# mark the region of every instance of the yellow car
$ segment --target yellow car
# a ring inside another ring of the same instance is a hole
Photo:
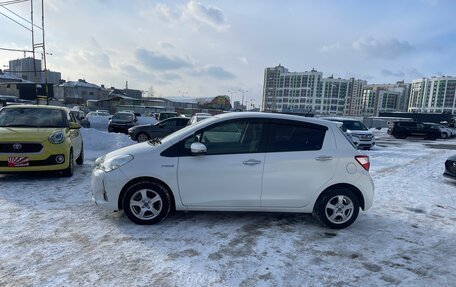
[[[76,121],[69,109],[63,107],[28,105],[13,105],[0,109],[0,173],[38,172],[39,171],[59,171],[65,176],[72,176],[74,171],[74,162],[80,165],[84,162],[83,141],[80,131],[81,126]]]

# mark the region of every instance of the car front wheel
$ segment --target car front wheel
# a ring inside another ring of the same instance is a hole
[[[128,218],[136,224],[145,225],[149,225],[158,223],[165,219],[169,215],[171,208],[171,202],[170,193],[168,189],[160,184],[148,181],[141,181],[135,184],[134,184],[127,189],[122,202],[124,212]]]
[[[68,161],[69,159],[69,165],[64,171],[63,169],[62,175],[65,177],[69,177],[73,176],[74,172],[74,165],[73,152],[71,149],[69,156]]]
[[[324,194],[316,205],[315,212],[320,222],[333,229],[342,229],[351,225],[356,219],[359,213],[359,204],[358,199],[352,191],[345,189],[336,189],[328,191]]]

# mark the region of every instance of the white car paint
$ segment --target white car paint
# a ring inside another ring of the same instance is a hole
[[[374,191],[373,182],[368,172],[354,158],[363,154],[354,148],[334,122],[289,115],[243,112],[245,113],[231,113],[215,116],[180,130],[163,139],[161,145],[153,145],[147,142],[136,144],[115,151],[104,156],[105,161],[120,155],[130,155],[135,159],[107,173],[97,165],[92,174],[93,199],[98,206],[113,210],[119,210],[123,189],[132,181],[139,178],[153,178],[166,184],[175,198],[175,210],[253,211],[270,211],[311,213],[319,195],[329,187],[339,184],[347,184],[357,188],[362,194],[364,201],[361,205],[367,210],[372,206]],[[320,125],[327,129],[323,146],[320,150],[311,151],[216,155],[193,155],[181,157],[161,156],[162,152],[199,131],[221,122],[243,118],[248,119],[266,119],[285,120]]]

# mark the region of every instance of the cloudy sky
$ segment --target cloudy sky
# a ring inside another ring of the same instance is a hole
[[[280,1],[264,0],[235,1],[223,0],[160,1],[140,0],[45,0],[47,50],[53,55],[48,56],[48,68],[62,72],[63,79],[72,80],[83,78],[92,83],[123,88],[128,80],[129,87],[148,91],[152,86],[156,96],[173,96],[182,95],[195,97],[228,94],[239,100],[244,90],[245,98],[259,104],[262,91],[264,68],[281,64],[291,71],[305,71],[315,68],[328,76],[361,78],[371,83],[388,83],[403,79],[409,81],[423,76],[442,75],[456,75],[456,0],[383,0],[379,1],[349,0],[342,1],[334,0],[284,0]],[[0,47],[30,49],[30,34],[0,14]],[[6,6],[11,10],[25,17],[30,17],[29,3]],[[0,51],[0,66],[7,65],[8,60],[21,57],[22,53]],[[12,16],[10,11],[0,8],[1,13]]]

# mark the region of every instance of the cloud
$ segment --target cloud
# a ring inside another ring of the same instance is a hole
[[[172,81],[173,80],[180,80],[182,79],[180,75],[172,73],[166,73],[162,75],[162,78],[166,80]]]
[[[404,77],[405,75],[405,73],[401,71],[395,72],[385,69],[382,69],[381,71],[381,75],[387,77]]]
[[[164,55],[142,48],[138,48],[135,52],[135,56],[138,61],[146,67],[152,70],[173,70],[183,68],[192,67],[192,65],[189,61],[176,57],[171,57]]]
[[[387,69],[383,69],[380,71],[381,75],[385,77],[398,78],[410,78],[415,79],[423,77],[423,73],[422,75],[416,68],[406,68],[405,70],[393,71]]]
[[[406,41],[401,41],[397,39],[377,40],[371,37],[363,37],[353,41],[352,46],[354,50],[364,53],[368,56],[372,58],[377,58],[390,59],[397,58],[401,56],[415,51],[415,47]]]
[[[192,72],[193,75],[198,76],[209,76],[220,80],[224,80],[235,79],[236,77],[235,75],[227,71],[221,67],[219,66],[214,66],[208,65],[208,66],[198,69]]]
[[[247,58],[244,57],[240,57],[239,60],[244,64],[248,65],[249,63],[247,59]]]
[[[202,24],[205,24],[219,31],[223,31],[228,29],[231,27],[227,23],[225,19],[224,14],[222,10],[214,6],[206,6],[199,2],[192,0],[187,3],[187,4],[183,12],[184,16],[191,18]]]
[[[146,18],[157,18],[157,17],[164,21],[171,22],[175,21],[181,17],[180,12],[176,10],[165,4],[159,3],[154,6],[154,8],[149,11],[141,11],[140,15]]]
[[[160,42],[159,44],[161,48],[166,49],[172,49],[176,47],[172,44],[167,42]]]
[[[334,44],[321,46],[323,47],[319,50],[322,52],[328,52],[334,50],[338,50],[342,48],[342,47],[340,43],[336,43]]]
[[[207,26],[218,31],[227,31],[230,27],[226,20],[223,12],[220,8],[210,5],[206,6],[203,4],[194,0],[190,0],[185,6],[172,6],[161,3],[156,4],[151,10],[140,11],[140,15],[145,18],[152,19],[159,19],[166,22],[171,25],[180,28],[188,26],[188,24],[196,24],[199,26]]]

